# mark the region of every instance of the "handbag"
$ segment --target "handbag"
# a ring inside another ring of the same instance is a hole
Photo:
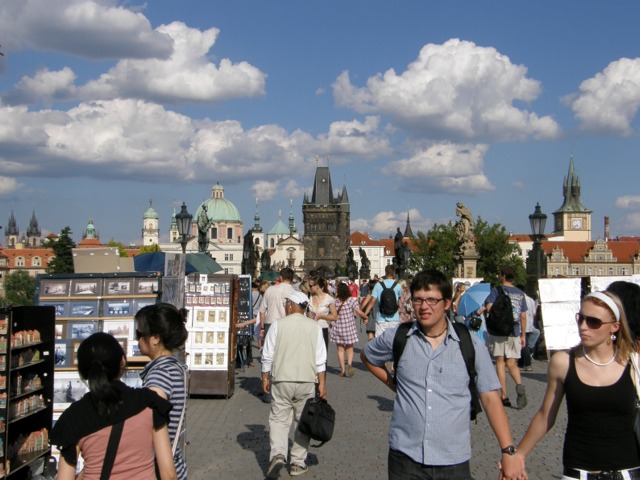
[[[635,385],[637,396],[635,400],[634,430],[636,436],[636,440],[639,446],[640,444],[640,373],[638,361],[638,353],[633,352],[630,356],[630,360],[632,364],[632,368],[634,375]]]
[[[331,439],[333,434],[335,422],[335,412],[325,399],[317,397],[310,397],[306,402],[301,415],[298,425],[298,430],[312,439],[322,442],[311,447],[319,447]]]
[[[482,325],[482,319],[481,317],[477,315],[473,315],[469,320],[469,329],[475,331],[479,331]]]

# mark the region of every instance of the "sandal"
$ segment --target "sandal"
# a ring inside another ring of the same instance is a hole
[[[306,465],[302,465],[292,464],[290,467],[290,476],[297,476],[302,475],[308,471],[308,466]]]
[[[346,377],[346,375],[345,371],[341,371],[339,375],[341,377]]]

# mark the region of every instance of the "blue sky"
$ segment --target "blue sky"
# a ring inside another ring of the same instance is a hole
[[[346,182],[351,202],[352,227],[379,238],[403,225],[409,210],[414,232],[455,218],[455,203],[462,200],[476,216],[502,224],[515,233],[529,233],[528,217],[538,201],[548,216],[562,204],[562,183],[572,153],[581,184],[583,204],[593,211],[593,239],[603,236],[603,216],[610,216],[613,236],[640,233],[640,193],[636,179],[640,96],[640,2],[563,1],[509,2],[487,1],[256,1],[155,0],[145,3],[109,0],[2,0],[0,8],[0,134],[0,224],[5,228],[12,209],[23,233],[34,210],[45,234],[70,225],[77,242],[90,218],[104,240],[141,243],[141,218],[151,199],[160,216],[161,234],[166,238],[173,208],[184,200],[193,214],[218,180],[238,208],[247,229],[252,225],[258,196],[262,227],[268,230],[277,222],[279,210],[286,221],[291,198],[298,228],[302,230],[301,197],[311,186],[318,156],[321,166],[328,160],[336,190]]]

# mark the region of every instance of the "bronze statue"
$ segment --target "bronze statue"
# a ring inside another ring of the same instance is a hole
[[[201,211],[199,215],[197,224],[198,226],[198,239],[199,251],[203,253],[207,253],[208,249],[209,240],[208,239],[208,230],[211,224],[207,212],[207,207],[204,202],[201,207]]]

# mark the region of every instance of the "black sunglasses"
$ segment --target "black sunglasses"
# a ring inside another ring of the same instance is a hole
[[[578,326],[584,321],[585,321],[588,327],[592,329],[596,329],[600,328],[604,324],[618,323],[614,321],[605,322],[596,317],[588,316],[584,315],[580,313],[576,313],[575,317],[577,322]]]

